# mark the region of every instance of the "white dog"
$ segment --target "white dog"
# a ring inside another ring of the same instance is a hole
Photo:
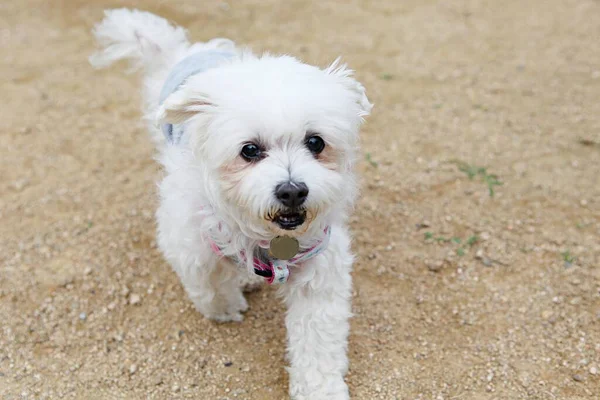
[[[218,321],[239,321],[248,307],[242,289],[259,280],[277,284],[287,306],[286,321],[290,367],[290,394],[293,399],[327,400],[348,399],[349,395],[344,379],[348,364],[346,352],[351,310],[351,271],[353,260],[346,220],[357,191],[353,169],[358,143],[359,128],[371,108],[362,85],[352,78],[352,72],[336,61],[326,69],[309,66],[289,56],[255,55],[226,39],[193,44],[188,41],[185,30],[149,13],[133,10],[119,9],[106,12],[106,18],[95,27],[94,34],[102,49],[89,60],[95,67],[104,67],[123,58],[144,69],[144,110],[166,174],[160,186],[160,206],[157,212],[159,246],[179,277],[194,305],[205,317]]]

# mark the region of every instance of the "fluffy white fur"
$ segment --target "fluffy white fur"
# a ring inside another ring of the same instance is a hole
[[[320,238],[324,227],[331,226],[332,236],[326,251],[293,270],[290,280],[279,288],[288,309],[286,319],[290,368],[290,395],[294,400],[349,399],[349,394],[344,379],[348,364],[346,352],[350,315],[352,253],[346,221],[356,194],[356,184],[353,169],[360,125],[371,108],[362,86],[352,78],[351,71],[337,62],[325,69],[309,66],[290,56],[257,55],[236,48],[233,42],[222,38],[191,45],[184,30],[152,14],[133,10],[119,9],[106,12],[106,18],[95,27],[94,34],[102,49],[89,59],[96,67],[104,67],[123,59],[129,60],[133,68],[144,68],[144,112],[166,173],[160,187],[160,206],[157,212],[159,245],[165,257],[175,270],[193,303],[204,316],[219,321],[241,321],[248,306],[243,295],[244,285],[258,282],[249,265],[244,269],[212,253],[205,237],[210,236],[221,246],[225,255],[236,255],[241,249],[251,254],[258,242],[282,234],[295,236],[304,247]],[[158,104],[159,93],[171,68],[187,55],[211,48],[226,48],[236,52],[234,59],[190,78],[162,104]],[[282,207],[273,193],[276,185],[290,180],[306,183],[310,191],[305,205],[308,215],[306,222],[295,230],[284,231],[268,217]],[[175,145],[166,142],[158,126],[161,122],[184,123],[189,142]],[[265,148],[268,156],[259,162],[249,163],[240,158],[241,146],[250,141],[259,141]],[[317,133],[327,142],[324,152],[317,158],[305,148],[306,133]]]

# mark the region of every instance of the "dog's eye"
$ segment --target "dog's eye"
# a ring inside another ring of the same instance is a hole
[[[309,151],[315,155],[317,155],[321,153],[325,147],[325,143],[323,139],[317,135],[313,135],[306,139],[306,140],[305,144]]]
[[[241,155],[247,162],[256,161],[262,158],[262,151],[259,146],[253,143],[249,143],[249,144],[244,145],[241,151]]]

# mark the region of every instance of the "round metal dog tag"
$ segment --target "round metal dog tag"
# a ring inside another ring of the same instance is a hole
[[[272,239],[270,243],[269,251],[272,256],[280,260],[288,260],[294,257],[298,253],[299,249],[299,244],[298,240],[292,237],[286,236],[279,236]]]

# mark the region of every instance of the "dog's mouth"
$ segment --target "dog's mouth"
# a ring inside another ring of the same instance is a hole
[[[306,217],[306,210],[284,210],[277,213],[272,220],[276,224],[282,229],[287,230],[293,230],[305,223]]]

